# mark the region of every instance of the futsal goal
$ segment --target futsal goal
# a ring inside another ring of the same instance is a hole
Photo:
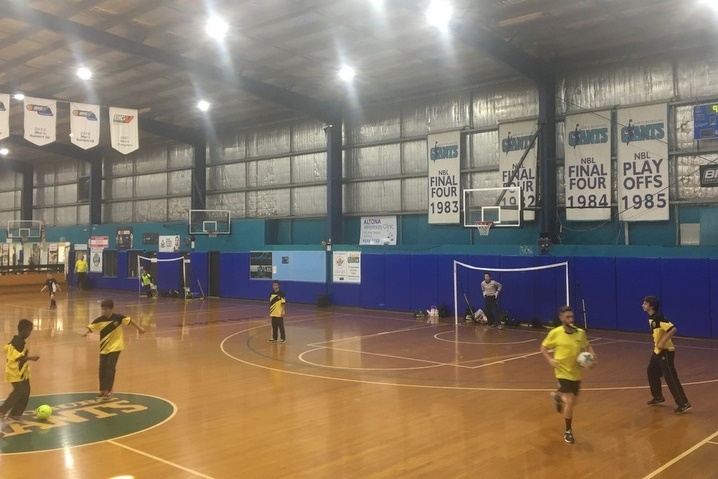
[[[545,324],[552,321],[561,306],[570,305],[569,262],[563,262],[529,267],[501,268],[477,265],[471,265],[455,260],[453,269],[454,279],[454,301],[455,325],[464,317],[464,312],[469,306],[474,312],[478,309],[484,309],[484,300],[480,283],[485,280],[485,274],[489,274],[491,279],[503,284],[499,298],[499,310],[507,313],[510,318],[527,323],[537,320]]]
[[[137,255],[137,265],[138,291],[141,296],[145,294],[142,283],[141,274],[142,269],[149,271],[152,276],[154,285],[156,286],[159,274],[168,274],[176,277],[176,282],[171,279],[162,282],[171,285],[168,291],[160,291],[163,293],[169,293],[177,290],[177,296],[185,298],[187,297],[186,291],[188,286],[189,268],[189,260],[182,256],[173,258],[164,258],[146,257]],[[174,267],[163,268],[162,273],[158,273],[157,268],[158,263],[173,263]],[[172,287],[176,284],[176,288]]]

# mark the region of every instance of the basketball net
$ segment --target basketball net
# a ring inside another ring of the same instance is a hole
[[[216,238],[217,236],[217,231],[213,230],[208,230],[208,234],[209,238]]]
[[[488,236],[490,231],[490,229],[493,224],[492,222],[488,221],[476,221],[475,224],[481,236]]]

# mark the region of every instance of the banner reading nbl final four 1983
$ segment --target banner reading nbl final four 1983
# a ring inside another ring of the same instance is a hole
[[[138,149],[139,145],[138,111],[133,109],[129,109],[110,107],[109,112],[110,123],[111,147],[123,154],[128,154]]]
[[[73,102],[70,106],[71,115],[70,119],[71,131],[71,143],[83,149],[88,149],[98,145],[100,138],[100,106]]]
[[[531,120],[508,123],[501,123],[499,127],[500,149],[500,159],[499,164],[502,186],[520,186],[523,197],[523,208],[535,208],[537,200],[537,185],[536,176],[538,139],[528,153],[521,167],[516,171],[518,165],[522,157],[528,148],[537,130],[537,121]],[[535,211],[524,211],[522,219],[532,222],[535,218]],[[509,195],[505,196],[504,201],[510,200]]]
[[[624,221],[657,221],[669,219],[668,169],[667,118],[667,104],[618,109],[617,115],[618,135],[617,161],[618,175],[618,198],[619,220]]]
[[[611,193],[612,189],[610,133],[611,129],[611,111],[586,113],[567,116],[565,123],[565,182],[567,219],[577,221],[606,220],[611,217]]]
[[[428,224],[460,224],[460,160],[461,154],[460,131],[457,131],[428,135]]]
[[[56,136],[57,102],[54,100],[26,97],[24,99],[24,138],[28,141],[39,146],[43,146],[56,141]]]
[[[0,94],[0,139],[8,138],[9,134],[9,118],[10,102],[10,98],[9,94]]]

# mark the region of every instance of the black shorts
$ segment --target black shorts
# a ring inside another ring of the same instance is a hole
[[[558,378],[558,391],[562,393],[569,393],[578,396],[580,389],[581,381],[576,381],[560,378]]]

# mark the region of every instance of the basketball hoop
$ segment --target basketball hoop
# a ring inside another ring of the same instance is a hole
[[[215,230],[208,230],[207,233],[209,238],[216,238],[217,236],[217,231]]]
[[[489,221],[476,221],[475,224],[481,236],[488,236],[490,231],[490,229],[493,224],[493,222]]]

